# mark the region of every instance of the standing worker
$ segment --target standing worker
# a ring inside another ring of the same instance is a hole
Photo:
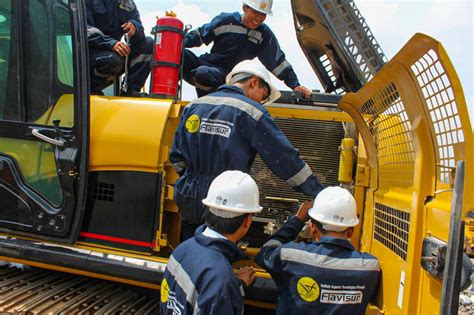
[[[183,112],[180,123],[176,131],[174,142],[169,158],[180,177],[175,184],[175,201],[181,213],[183,241],[192,236],[195,230],[203,221],[204,207],[201,202],[205,195],[212,180],[219,174],[226,170],[239,170],[248,174],[257,152],[273,172],[279,177],[284,180],[295,190],[314,197],[323,188],[308,165],[299,157],[299,153],[290,143],[284,134],[277,126],[268,112],[261,103],[270,103],[279,98],[280,93],[271,83],[268,71],[256,60],[247,60],[238,64],[227,77],[227,84],[220,87],[217,92],[198,99],[187,105]]]
[[[222,13],[214,18],[211,22],[202,26],[186,35],[184,42],[185,48],[199,47],[203,44],[208,45],[213,42],[211,53],[206,53],[198,57],[187,48],[184,53],[183,76],[186,82],[194,86],[199,97],[215,91],[220,85],[224,84],[227,75],[235,65],[244,60],[258,58],[266,68],[293,90],[301,92],[305,98],[310,97],[311,91],[299,83],[297,76],[281,49],[277,39],[270,28],[263,23],[267,15],[271,15],[273,0],[243,0],[243,16],[239,12],[229,13]]]
[[[126,96],[140,96],[139,92],[143,86],[150,72],[150,63],[153,51],[153,38],[145,36],[144,31],[137,8],[133,0],[86,0],[87,16],[87,27],[90,56],[91,93],[102,95],[102,90],[114,82],[115,77],[124,72],[126,61],[128,61],[128,88],[120,94]],[[128,45],[120,40],[125,33],[128,34],[129,41]]]
[[[291,218],[264,244],[256,258],[256,262],[266,269],[271,275],[277,285],[279,292],[277,307],[277,314],[364,314],[368,304],[375,297],[378,288],[380,273],[379,261],[372,255],[356,251],[349,240],[353,233],[355,227],[359,222],[357,215],[355,200],[348,190],[338,187],[328,187],[320,192],[314,201],[313,207],[307,203],[303,204],[296,215]],[[304,225],[311,217],[310,230],[313,243],[294,242]]]
[[[201,226],[196,232],[195,236],[179,245],[171,255],[166,268],[161,286],[161,314],[193,314],[224,315],[242,314],[244,306],[244,288],[250,285],[255,279],[255,274],[252,268],[248,267],[242,268],[237,275],[233,272],[232,263],[248,257],[235,245],[248,231],[252,222],[252,214],[261,211],[262,207],[259,204],[259,191],[256,183],[249,175],[238,171],[226,171],[215,178],[210,187],[207,197],[202,202],[208,206],[209,210],[206,215],[206,226]]]

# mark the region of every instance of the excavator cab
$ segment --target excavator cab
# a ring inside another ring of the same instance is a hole
[[[83,10],[74,9],[77,3],[73,1],[21,1],[7,0],[0,3],[0,127],[1,133],[0,138],[0,231],[8,233],[58,242],[71,243],[76,240],[84,209],[83,195],[87,178],[88,134],[88,76],[86,72],[72,69],[87,69],[87,53],[82,46],[77,44],[86,40],[84,24]]]

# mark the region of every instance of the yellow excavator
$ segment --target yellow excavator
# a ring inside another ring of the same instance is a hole
[[[74,312],[100,311],[106,295],[80,288],[83,275],[138,287],[159,290],[167,258],[180,241],[180,214],[173,200],[173,186],[178,176],[167,159],[181,112],[188,101],[151,95],[147,98],[90,95],[87,37],[84,0],[5,0],[0,2],[0,260],[66,273],[69,284],[42,285],[46,278],[60,276],[33,274],[28,281],[14,282],[19,275],[0,270],[0,282],[4,288],[16,286],[23,292],[40,292],[53,299],[62,292],[79,292],[75,297],[50,306],[41,302],[7,308],[20,300],[12,289],[4,298],[0,289],[0,306],[2,310],[66,312],[73,310],[70,300],[78,305]],[[389,62],[352,0],[291,0],[295,31],[301,47],[325,90],[306,99],[292,92],[283,92],[282,98],[267,107],[275,121],[324,185],[343,185],[354,193],[361,223],[351,240],[357,249],[376,255],[380,262],[383,277],[376,298],[366,311],[370,314],[454,314],[458,310],[460,289],[468,287],[472,266],[463,249],[465,238],[464,226],[474,215],[474,155],[473,130],[461,84],[451,61],[440,43],[427,35],[416,33]],[[255,216],[251,231],[240,245],[252,259],[263,243],[297,208],[306,197],[293,191],[269,171],[258,156],[252,168],[252,174],[261,189],[261,200],[264,210]],[[257,269],[257,279],[246,295],[246,304],[261,309],[275,309],[277,292],[275,284],[263,269]],[[153,305],[137,297],[136,306],[121,309],[125,313],[140,310],[139,305]],[[80,294],[95,299],[93,303],[78,303]],[[108,302],[126,297],[111,292]]]

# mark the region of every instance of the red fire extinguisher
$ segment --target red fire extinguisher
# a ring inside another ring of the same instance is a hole
[[[178,94],[178,86],[180,78],[180,74],[182,55],[183,29],[183,22],[176,18],[176,14],[172,12],[166,12],[166,16],[158,19],[154,31],[155,35],[154,60],[151,79],[151,86],[150,90],[153,97],[176,98]]]

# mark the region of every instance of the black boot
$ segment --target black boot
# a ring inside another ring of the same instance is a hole
[[[148,97],[149,95],[147,93],[138,91],[134,89],[128,89],[127,92],[121,91],[120,95],[122,96],[129,97]]]

